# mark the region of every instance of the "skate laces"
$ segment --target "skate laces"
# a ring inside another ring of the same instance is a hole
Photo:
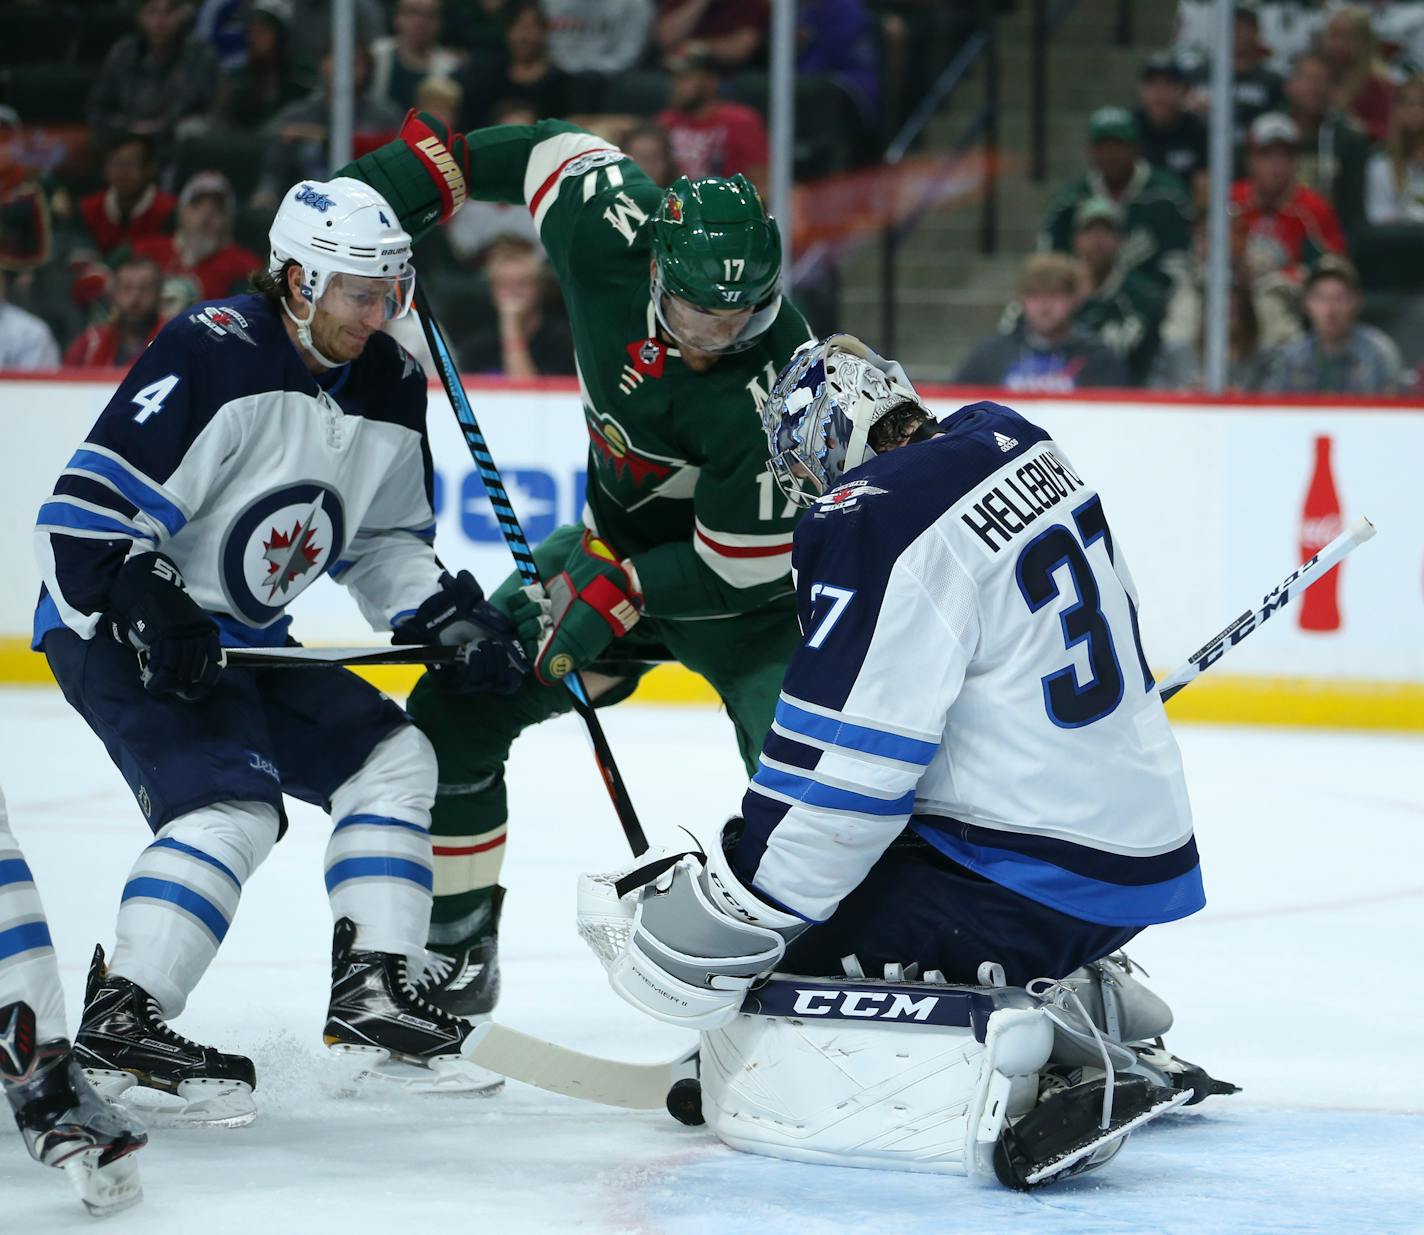
[[[144,1028],[157,1036],[177,1045],[202,1052],[206,1049],[194,1040],[188,1039],[171,1028],[165,1019],[156,998],[144,992],[144,1005],[150,1024]]]
[[[1043,1010],[1052,1023],[1080,1042],[1090,1035],[1099,1052],[1105,1070],[1105,1086],[1100,1127],[1105,1131],[1110,1128],[1115,1081],[1115,1069],[1105,1041],[1073,987],[1063,980],[1039,978],[1030,981],[1025,988],[1029,994],[1044,1000]],[[1090,1033],[1085,1034],[1060,1014],[1065,1003],[1070,1003],[1077,1011]]]
[[[437,1022],[450,1027],[458,1025],[458,1019],[427,999],[422,992],[420,983],[412,979],[409,972],[409,962],[403,957],[398,957],[399,973],[399,986],[419,1010],[433,1017]]]
[[[455,969],[457,962],[455,957],[435,951],[427,951],[421,985],[432,985],[442,983]]]

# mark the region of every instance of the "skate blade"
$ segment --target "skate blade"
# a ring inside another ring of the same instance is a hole
[[[85,1069],[85,1073],[100,1095],[111,1101],[119,1101],[153,1127],[241,1127],[254,1122],[257,1114],[251,1088],[241,1081],[215,1078],[195,1078],[179,1082],[176,1091],[149,1084],[146,1079],[125,1071]]]
[[[1193,1096],[1192,1090],[1185,1090],[1149,1108],[1136,1117],[1105,1132],[1088,1143],[1041,1166],[1025,1177],[1026,1185],[1033,1186],[1047,1182],[1085,1159],[1103,1154],[1093,1165],[1100,1165],[1114,1156],[1130,1133],[1162,1115],[1188,1103]]]
[[[358,1085],[368,1081],[393,1085],[407,1092],[443,1094],[459,1096],[492,1096],[503,1088],[506,1079],[459,1056],[439,1056],[426,1061],[393,1054],[385,1048],[339,1042],[327,1042],[328,1050],[352,1068],[351,1082]]]
[[[94,1147],[69,1159],[62,1167],[88,1212],[95,1217],[107,1217],[137,1205],[142,1200],[143,1192],[135,1155],[132,1151],[102,1166],[98,1163],[104,1151],[99,1147]]]

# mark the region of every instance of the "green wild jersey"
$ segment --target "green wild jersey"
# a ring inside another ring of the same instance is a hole
[[[567,122],[544,121],[530,126],[498,126],[469,133],[472,198],[527,204],[561,284],[571,323],[583,408],[590,441],[586,522],[637,569],[648,615],[667,618],[707,617],[746,612],[790,593],[791,538],[798,511],[779,493],[766,466],[769,451],[758,413],[779,370],[810,333],[803,318],[787,299],[769,330],[747,351],[725,355],[707,372],[695,373],[684,364],[677,349],[658,340],[650,291],[651,222],[664,193],[615,146]]]

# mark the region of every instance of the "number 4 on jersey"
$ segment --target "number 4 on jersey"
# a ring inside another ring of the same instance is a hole
[[[163,404],[180,380],[179,376],[171,374],[139,389],[130,401],[140,409],[133,417],[138,424],[143,424],[152,416],[162,411]]]

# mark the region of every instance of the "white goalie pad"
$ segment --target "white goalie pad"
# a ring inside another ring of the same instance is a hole
[[[1030,1110],[1037,1096],[1038,1073],[1050,1056],[1054,1029],[1035,999],[1020,989],[850,980],[803,979],[776,975],[749,995],[744,1011],[730,1025],[702,1034],[701,1066],[702,1108],[709,1128],[727,1145],[746,1152],[832,1165],[969,1175],[993,1180],[992,1154],[1007,1119]]]

